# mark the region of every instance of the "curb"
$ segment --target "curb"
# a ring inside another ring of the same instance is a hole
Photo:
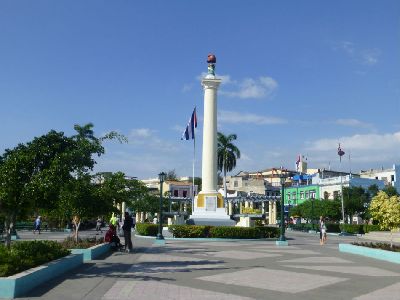
[[[12,299],[23,295],[40,285],[62,274],[83,264],[83,254],[72,254],[67,256],[36,267],[8,277],[4,277],[0,278],[0,298]]]
[[[274,238],[254,239],[238,239],[218,238],[178,238],[168,237],[164,237],[165,240],[187,241],[213,241],[217,242],[222,241],[228,241],[232,242],[243,241],[276,241],[277,239],[278,238]],[[149,239],[156,239],[156,237],[154,236],[147,236],[137,235],[136,233],[135,237]]]
[[[367,247],[359,246],[348,244],[339,244],[339,251],[368,257],[380,260],[382,260],[398,264],[400,264],[400,252],[395,252],[384,250],[371,248]]]
[[[85,249],[70,249],[72,254],[83,254],[83,260],[84,262],[92,260],[110,251],[111,247],[109,243],[104,243],[102,244],[96,245],[92,247]]]

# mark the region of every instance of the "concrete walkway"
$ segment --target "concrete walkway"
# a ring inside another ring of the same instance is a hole
[[[53,280],[31,292],[30,297],[20,299],[139,299],[143,300],[160,299],[214,299],[227,299],[231,300],[242,299],[356,299],[360,300],[373,299],[399,299],[400,291],[400,269],[398,265],[354,255],[338,252],[338,244],[354,241],[357,237],[328,236],[328,244],[320,247],[318,236],[304,233],[288,232],[289,247],[277,247],[273,241],[219,241],[215,242],[183,241],[167,240],[166,246],[154,246],[152,239],[134,238],[134,253],[126,253],[116,252],[100,260],[93,261],[59,278]]]

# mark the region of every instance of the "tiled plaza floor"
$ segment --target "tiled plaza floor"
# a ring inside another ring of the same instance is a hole
[[[117,252],[101,260],[93,261],[61,278],[55,279],[32,292],[31,296],[22,299],[181,299],[233,299],[356,299],[360,300],[375,299],[400,299],[400,270],[399,265],[354,255],[338,252],[338,243],[354,241],[358,237],[348,237],[330,236],[327,245],[320,246],[318,236],[301,233],[288,232],[289,247],[277,247],[273,241],[223,241],[209,242],[167,240],[166,246],[155,246],[152,239],[134,238],[135,252],[130,254]]]

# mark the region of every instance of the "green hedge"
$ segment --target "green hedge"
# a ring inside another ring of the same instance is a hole
[[[55,241],[23,241],[12,243],[10,250],[8,250],[4,245],[0,245],[0,277],[6,277],[40,265],[59,258],[66,256],[70,254],[70,250],[63,248],[61,244]]]
[[[299,224],[293,224],[289,225],[289,228],[294,229],[292,230],[305,231],[312,230],[313,228],[313,224],[309,223],[301,223]],[[318,224],[314,224],[314,230],[317,230],[318,228]]]
[[[158,226],[157,224],[141,223],[137,223],[135,229],[136,227],[136,231],[139,235],[146,236],[156,236],[158,232]]]
[[[210,230],[211,226],[186,225],[171,225],[170,227],[169,225],[169,230],[173,235],[174,237],[179,238],[205,238],[210,237]]]
[[[247,239],[270,238],[274,238],[279,236],[279,229],[274,227],[255,227],[249,228],[241,227],[219,226],[208,226],[186,225],[173,225],[169,227],[169,231],[172,232],[174,237],[179,238],[224,238]]]

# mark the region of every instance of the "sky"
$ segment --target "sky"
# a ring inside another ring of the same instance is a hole
[[[400,0],[277,1],[182,1],[137,1],[117,0],[57,1],[49,0],[25,1],[1,0],[0,8],[0,152],[29,141],[54,129],[72,136],[74,124],[93,123],[96,135],[101,136],[114,129],[128,138],[127,144],[110,141],[104,143],[106,153],[99,159],[94,171],[118,171],[143,179],[154,177],[162,171],[174,170],[178,176],[192,176],[193,141],[182,141],[181,137],[195,105],[200,123],[196,131],[196,149],[195,176],[201,176],[201,158],[203,107],[202,77],[207,70],[207,54],[213,52],[217,56],[216,75],[223,80],[218,92],[218,131],[226,134],[237,133],[236,145],[242,153],[232,174],[243,171],[257,171],[280,166],[294,170],[298,155],[305,155],[309,168],[330,168],[336,170],[356,172],[373,168],[387,168],[400,161]],[[340,164],[337,153],[338,142],[346,153]]]

